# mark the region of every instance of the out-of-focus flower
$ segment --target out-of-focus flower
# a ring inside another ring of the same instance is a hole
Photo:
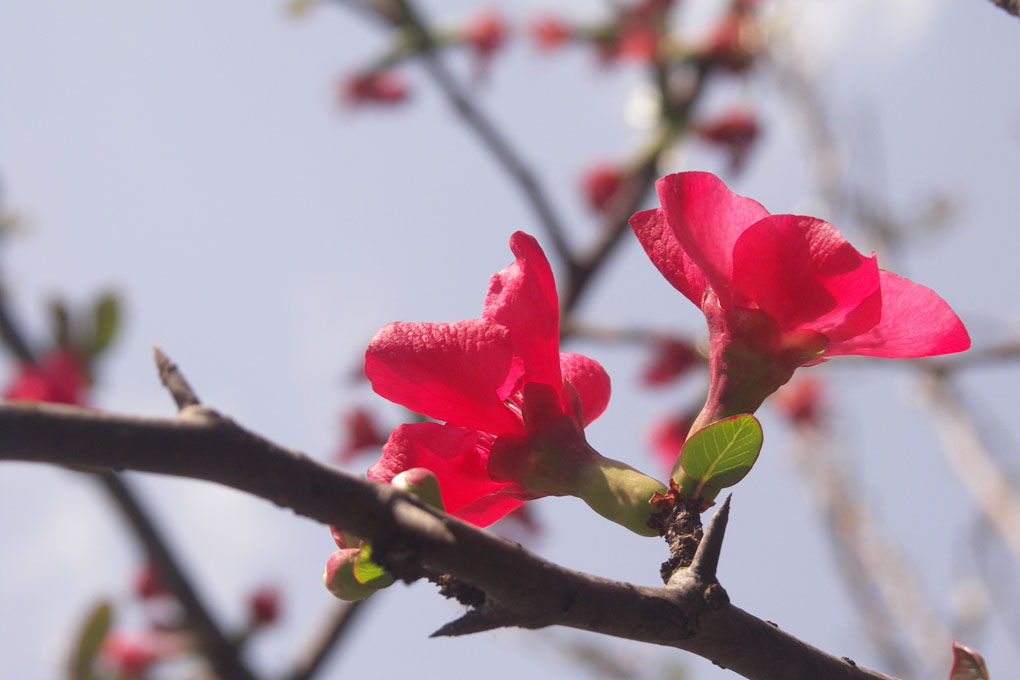
[[[155,663],[177,654],[181,651],[181,644],[176,637],[154,631],[133,631],[113,630],[104,638],[98,657],[99,665],[106,671],[126,680],[137,680],[145,677]]]
[[[799,426],[817,426],[821,422],[825,405],[825,387],[823,381],[811,375],[806,375],[796,379],[781,387],[774,395],[771,403],[793,424]]]
[[[257,589],[249,595],[248,601],[249,617],[253,624],[261,626],[271,624],[277,621],[280,615],[280,608],[281,596],[278,588],[268,586],[264,586]]]
[[[550,51],[563,45],[571,39],[573,32],[569,24],[557,17],[550,15],[546,15],[537,18],[530,24],[529,31],[535,43],[540,49]]]
[[[485,62],[505,44],[509,32],[507,24],[502,14],[494,9],[488,9],[481,12],[468,22],[463,31],[462,38],[476,53]]]
[[[646,437],[647,444],[654,454],[662,469],[668,474],[672,471],[675,463],[687,438],[693,423],[693,414],[689,412],[678,412],[660,418],[653,422],[648,431]]]
[[[607,212],[623,185],[624,175],[619,166],[610,163],[600,162],[589,167],[582,176],[582,192],[589,206],[597,212]]]
[[[144,600],[163,596],[168,594],[168,593],[157,572],[154,565],[150,562],[148,562],[136,572],[134,582],[134,592],[137,597]]]
[[[709,328],[710,387],[707,402],[695,425],[696,429],[730,416],[754,412],[765,398],[788,381],[797,367],[815,364],[837,355],[861,355],[891,358],[923,357],[963,351],[971,345],[965,327],[946,302],[929,289],[877,267],[876,258],[860,255],[832,225],[816,218],[792,215],[771,215],[755,201],[732,193],[720,179],[708,173],[690,172],[667,176],[655,183],[662,207],[633,215],[631,225],[650,258],[666,279],[704,312]]]
[[[735,0],[728,11],[720,20],[705,42],[704,55],[711,63],[737,73],[745,71],[751,67],[764,45],[764,39],[757,12],[754,8],[756,3],[743,0]]]
[[[642,373],[642,381],[644,385],[651,387],[661,386],[669,383],[685,374],[699,359],[699,354],[688,342],[675,338],[663,337],[655,340],[651,345],[653,353],[651,359],[646,365]]]
[[[703,140],[721,147],[729,153],[730,171],[736,173],[743,169],[748,155],[760,132],[759,126],[753,113],[743,108],[735,108],[718,117],[704,122],[695,126],[694,130]]]
[[[68,349],[56,349],[43,356],[37,364],[24,363],[20,365],[17,376],[4,393],[4,399],[13,399],[79,405],[85,405],[88,396],[89,378],[83,361],[76,353]]]
[[[348,462],[366,450],[375,450],[381,447],[386,441],[386,435],[379,428],[371,414],[365,408],[357,407],[345,413],[341,417],[344,440],[336,455],[336,459],[342,463]]]
[[[657,57],[667,12],[673,4],[672,0],[641,0],[620,6],[617,16],[606,37],[600,42],[600,55],[604,61],[614,61],[618,59],[629,59],[643,63],[654,61]]]
[[[339,96],[342,103],[349,106],[358,106],[368,104],[393,105],[404,101],[409,96],[409,88],[405,79],[398,71],[386,69],[354,74],[344,78],[340,85]]]

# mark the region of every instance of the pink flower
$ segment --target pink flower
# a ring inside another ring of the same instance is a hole
[[[370,103],[386,105],[391,105],[404,101],[408,96],[409,90],[406,82],[399,72],[392,70],[378,70],[351,75],[344,79],[340,86],[339,94],[341,102],[350,106],[356,106]]]
[[[696,428],[732,415],[754,412],[765,398],[788,380],[798,366],[815,364],[835,355],[861,355],[893,358],[922,357],[962,351],[970,346],[969,336],[959,318],[935,292],[877,267],[876,258],[860,255],[832,225],[812,217],[769,214],[759,203],[731,192],[722,181],[710,173],[690,172],[667,176],[655,184],[662,207],[633,215],[631,225],[651,260],[670,283],[704,311],[709,326],[710,388],[708,402],[697,421]]]
[[[582,428],[603,413],[610,395],[609,377],[598,363],[582,355],[559,352],[559,309],[553,274],[535,238],[518,231],[509,242],[517,260],[491,278],[481,318],[451,323],[391,323],[376,334],[366,352],[365,372],[375,391],[383,397],[439,421],[402,425],[392,432],[379,461],[368,470],[368,478],[387,483],[399,472],[416,467],[429,468],[438,478],[445,511],[480,526],[488,526],[523,504],[526,499],[567,493],[564,478],[576,473],[577,460],[593,453],[585,442]]]
[[[582,192],[590,207],[597,212],[605,212],[609,210],[623,183],[624,175],[618,165],[603,162],[592,165],[584,173],[582,179]]]
[[[265,586],[258,589],[251,593],[248,600],[249,618],[255,625],[265,625],[273,623],[278,620],[280,613],[280,592],[277,588]]]
[[[703,140],[721,147],[728,151],[730,155],[730,168],[732,172],[739,172],[743,167],[749,152],[760,132],[757,121],[751,112],[741,108],[731,110],[719,117],[708,121],[695,127],[695,131]]]
[[[4,393],[3,398],[80,405],[85,405],[90,381],[83,361],[75,352],[65,349],[56,349],[47,354],[36,364],[22,364],[14,381]]]
[[[570,40],[573,32],[571,28],[566,22],[559,18],[551,15],[547,15],[538,18],[531,23],[530,32],[534,41],[540,49],[550,51],[561,46]]]
[[[357,407],[342,415],[342,422],[345,433],[345,440],[336,455],[337,460],[341,462],[348,462],[354,458],[361,452],[367,449],[377,449],[385,443],[386,437],[380,430],[370,413],[365,408]]]
[[[508,29],[505,19],[497,10],[489,9],[478,14],[464,27],[463,38],[483,60],[488,60],[506,41]]]

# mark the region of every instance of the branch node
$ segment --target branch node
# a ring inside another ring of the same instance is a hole
[[[715,582],[717,570],[727,523],[732,494],[729,494],[719,508],[706,528],[703,539],[699,545],[690,567],[694,575],[705,582]]]
[[[179,410],[189,406],[199,405],[201,402],[178,368],[154,342],[153,344],[153,353],[161,382],[169,391]]]

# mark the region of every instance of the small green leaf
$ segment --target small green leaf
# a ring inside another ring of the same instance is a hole
[[[371,561],[371,546],[367,543],[362,545],[360,553],[354,565],[354,577],[361,584],[375,588],[382,588],[387,587],[394,582],[393,576],[380,566]]]
[[[712,424],[700,430],[688,439],[681,452],[682,475],[680,481],[682,492],[692,498],[713,499],[721,489],[736,484],[746,475],[754,464],[762,446],[763,436],[760,424],[753,415],[745,414],[731,417]]]
[[[980,654],[969,648],[954,642],[953,646],[954,660],[949,680],[991,680],[985,663]]]
[[[109,602],[101,601],[91,609],[82,625],[72,649],[69,665],[69,680],[91,680],[95,677],[93,670],[95,660],[103,641],[111,627],[113,619],[113,609]]]
[[[90,356],[98,355],[108,347],[115,336],[119,323],[120,315],[118,298],[110,292],[98,298],[93,309],[93,335],[86,352]]]

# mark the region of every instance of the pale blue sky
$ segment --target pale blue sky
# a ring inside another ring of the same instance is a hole
[[[6,205],[26,215],[31,232],[4,245],[0,263],[14,306],[36,339],[45,336],[44,303],[55,292],[81,303],[106,286],[122,290],[128,313],[124,333],[102,370],[96,403],[111,410],[171,415],[171,404],[156,381],[148,346],[155,340],[181,365],[204,400],[280,443],[323,457],[335,447],[339,409],[372,398],[343,381],[374,331],[391,320],[453,320],[478,316],[488,276],[509,262],[508,237],[520,228],[549,243],[514,190],[416,66],[404,69],[415,91],[410,103],[393,111],[339,111],[332,90],[341,74],[371,60],[384,45],[381,34],[350,12],[326,5],[299,21],[287,20],[281,2],[42,1],[0,4],[0,172]],[[897,269],[938,291],[960,312],[978,346],[1008,337],[1017,324],[1020,96],[1013,67],[1020,62],[1020,25],[988,2],[805,0],[788,6],[793,34],[807,46],[838,129],[852,131],[846,150],[858,181],[903,214],[943,189],[962,201],[954,230],[927,240],[899,258]],[[126,583],[139,558],[98,489],[66,471],[6,463],[0,471],[0,522],[3,665],[10,678],[57,677],[65,644],[88,603],[100,596],[126,597]],[[966,540],[976,517],[912,397],[915,382],[904,366],[847,361],[816,369],[830,377],[859,474],[870,484],[867,500],[912,561],[943,612],[952,583],[972,566],[951,543]],[[326,530],[255,500],[202,483],[146,477],[135,479],[224,621],[239,621],[243,594],[268,579],[283,584],[287,620],[252,651],[266,669],[284,669],[300,636],[331,601],[318,576],[333,545]],[[758,467],[736,490],[721,578],[736,604],[831,652],[876,665],[832,568],[831,554],[785,450],[789,437],[765,411],[766,445]],[[624,123],[625,102],[642,78],[637,68],[600,69],[586,50],[541,57],[520,40],[498,57],[478,98],[545,181],[578,244],[594,236],[594,226],[576,194],[577,176],[590,161],[624,157],[641,135]],[[390,588],[371,609],[328,676],[366,673],[456,679],[540,677],[589,678],[546,646],[550,635],[506,630],[458,640],[428,640],[425,636],[461,611],[424,586]],[[734,82],[709,98],[713,106],[737,99],[762,109],[766,136],[733,188],[781,214],[811,203],[812,189],[799,122],[771,79],[765,76],[746,88]],[[663,546],[601,521],[576,500],[547,499],[535,504],[547,531],[533,549],[557,562],[609,577],[655,585]],[[700,313],[664,282],[634,243],[627,243],[582,306],[586,318],[702,332]],[[605,365],[614,379],[614,400],[588,437],[601,452],[655,470],[641,443],[644,429],[655,416],[681,403],[681,391],[647,393],[636,386],[640,355],[628,349],[577,344]],[[968,375],[964,385],[988,408],[985,417],[1008,418],[1015,400],[1016,366]],[[698,680],[734,676],[674,651],[587,636],[592,643],[656,666],[681,660]],[[994,677],[1006,678],[1020,661],[1003,625],[993,620],[985,637],[969,641],[985,653]],[[684,167],[722,171],[724,164],[704,147],[691,145]],[[429,16],[462,18],[473,2],[429,2]],[[507,3],[517,18],[557,3]],[[862,251],[872,247],[852,224],[838,224]],[[569,11],[583,17],[603,6],[595,2],[572,2]]]

